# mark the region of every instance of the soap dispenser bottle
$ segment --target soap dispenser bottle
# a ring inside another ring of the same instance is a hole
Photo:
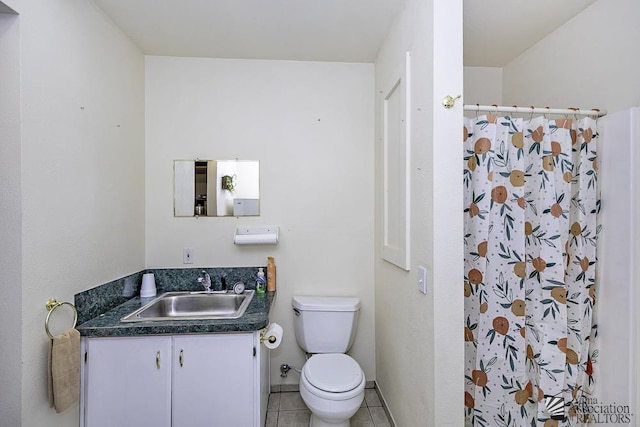
[[[266,287],[267,285],[264,271],[262,267],[260,267],[257,274],[256,283],[256,292],[260,294],[265,293],[266,291]]]

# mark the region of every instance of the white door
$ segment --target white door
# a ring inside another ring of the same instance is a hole
[[[173,346],[174,357],[173,366],[173,427],[246,427],[254,425],[254,373],[255,367],[253,349],[253,333],[243,333],[241,334],[223,334],[180,336],[174,337]]]
[[[171,427],[171,395],[170,391],[171,369],[171,337],[135,337],[110,338],[88,338],[87,343],[87,361],[85,369],[85,427],[104,427],[140,426]]]

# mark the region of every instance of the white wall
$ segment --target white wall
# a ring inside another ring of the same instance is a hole
[[[640,12],[640,3],[636,0],[599,0],[506,66],[503,71],[503,100],[506,105],[534,105],[538,106],[596,108],[604,109],[613,112],[633,106],[638,106],[640,102],[640,88],[637,71],[640,66],[640,56],[637,42],[640,38],[640,26],[636,23]]]
[[[459,288],[461,272],[463,272],[463,220],[463,184],[459,174],[459,164],[464,151],[460,143],[460,125],[463,119],[463,104],[459,102],[451,109],[444,108],[442,101],[445,95],[457,95],[463,92],[463,0],[434,0],[433,24],[434,50],[432,62],[434,94],[432,98],[433,114],[433,155],[430,160],[433,171],[433,194],[426,207],[433,211],[433,221],[430,225],[432,237],[428,247],[432,255],[427,261],[427,266],[431,265],[432,275],[430,279],[433,302],[435,325],[434,332],[434,378],[433,385],[434,401],[433,425],[457,427],[463,423],[463,411],[459,411],[464,384],[455,380],[464,368],[464,342],[459,337],[460,325],[464,325],[464,311],[463,298]],[[424,210],[424,206],[418,206],[418,214]],[[424,235],[417,235],[417,239],[424,240]]]
[[[462,422],[462,378],[455,373],[463,371],[463,344],[458,332],[463,321],[462,295],[459,284],[462,271],[462,186],[458,167],[462,149],[458,137],[462,115],[460,102],[454,110],[444,110],[439,103],[446,93],[456,95],[462,92],[462,1],[447,1],[425,2],[417,0],[407,2],[405,9],[395,22],[376,61],[376,228],[375,257],[376,279],[376,353],[377,383],[398,426],[459,426]],[[410,148],[411,226],[411,271],[407,272],[381,259],[382,236],[383,188],[381,108],[386,84],[398,73],[406,51],[411,51],[411,131]],[[418,293],[418,265],[428,267],[428,295]]]
[[[51,297],[71,302],[75,293],[144,268],[144,64],[142,54],[87,0],[31,0],[13,5],[20,14],[20,39],[22,127],[21,155],[22,251],[22,361],[22,426],[72,426],[78,423],[77,404],[60,415],[50,408],[47,401],[46,368],[49,339],[44,332],[45,302]],[[62,311],[54,315],[65,328],[71,322]]]
[[[366,64],[158,57],[146,57],[146,229],[147,267],[197,267],[266,265],[266,256],[276,256],[278,293],[271,320],[280,323],[286,332],[282,345],[271,353],[272,384],[297,383],[300,377],[292,371],[284,381],[279,375],[279,364],[286,363],[301,367],[305,358],[295,342],[292,323],[291,297],[295,294],[356,295],[362,300],[358,333],[351,353],[364,369],[368,380],[375,380],[374,335],[373,234],[373,65]],[[260,217],[173,218],[173,159],[202,158],[260,160]],[[275,225],[280,227],[280,244],[276,246],[235,246],[232,241],[235,227],[241,225]],[[182,265],[182,249],[188,246],[194,249],[195,265]]]
[[[0,365],[0,374],[3,390],[12,390],[12,393],[0,393],[0,413],[4,422],[8,425],[19,425],[21,414],[21,360],[22,356],[21,309],[22,305],[21,280],[22,245],[21,238],[21,196],[20,192],[21,178],[20,145],[20,92],[19,19],[17,15],[0,14],[0,83],[0,169],[0,254],[0,326],[0,354],[8,355]]]
[[[502,68],[494,67],[467,67],[464,67],[464,103],[468,104],[491,105],[495,104],[502,105]]]
[[[630,407],[630,424],[638,425],[637,402],[639,385],[637,379],[640,342],[638,338],[638,297],[637,286],[640,225],[640,197],[629,197],[630,194],[638,194],[640,182],[637,165],[640,160],[640,108],[634,108],[607,115],[599,121],[599,132],[602,137],[598,155],[599,175],[598,180],[602,194],[602,208],[600,218],[602,232],[598,241],[598,292],[597,296],[598,322],[598,370],[593,398],[603,405],[614,403]],[[609,425],[616,426],[615,420]]]
[[[417,293],[412,275],[382,259],[383,165],[383,142],[382,113],[383,97],[389,89],[389,83],[401,75],[405,52],[411,49],[411,82],[415,89],[417,74],[414,70],[424,68],[425,57],[431,56],[429,38],[425,39],[423,45],[417,43],[422,26],[430,25],[432,10],[421,11],[416,2],[410,2],[395,22],[378,56],[376,63],[376,199],[375,260],[376,282],[376,354],[377,384],[397,426],[424,425],[425,420],[432,420],[433,404],[433,394],[430,385],[433,381],[433,337],[432,300]],[[427,222],[418,227],[411,223],[410,244],[416,244],[415,235],[428,233]],[[411,245],[411,264],[415,267],[416,258],[424,259],[428,256],[426,248],[417,253]],[[432,186],[432,176],[425,171],[425,188]],[[412,134],[414,140],[420,138],[430,142],[429,134]],[[415,179],[412,166],[409,170],[412,189]],[[410,213],[413,217],[415,203],[420,201],[412,199]],[[424,96],[429,96],[433,89],[428,84]],[[425,222],[431,220],[431,213],[427,209]],[[433,74],[430,70],[424,76],[425,81]],[[426,52],[415,52],[416,48],[428,50]],[[409,149],[413,151],[414,145],[409,140]],[[415,111],[412,105],[409,111],[412,115]],[[427,123],[431,123],[431,117],[425,117]],[[417,156],[412,152],[412,158],[417,160]],[[413,89],[411,95],[417,92]]]

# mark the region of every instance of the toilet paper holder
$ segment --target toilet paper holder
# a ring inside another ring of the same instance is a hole
[[[259,227],[237,227],[234,234],[233,241],[235,245],[250,245],[273,244],[278,244],[279,240],[279,226],[261,226]]]
[[[277,348],[281,344],[283,333],[282,327],[276,323],[270,323],[268,326],[260,331],[259,342],[269,349],[273,349]]]
[[[260,337],[260,343],[264,343],[262,342],[267,341],[270,343],[275,343],[277,339],[276,337],[272,335],[268,336],[265,336],[263,332],[261,332]]]

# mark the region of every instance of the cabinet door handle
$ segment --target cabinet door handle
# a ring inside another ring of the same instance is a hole
[[[183,355],[183,349],[181,349],[179,353],[179,362],[181,368],[183,365],[184,360]]]
[[[159,351],[157,351],[155,360],[157,369],[160,369],[161,366],[160,359],[161,352]]]

